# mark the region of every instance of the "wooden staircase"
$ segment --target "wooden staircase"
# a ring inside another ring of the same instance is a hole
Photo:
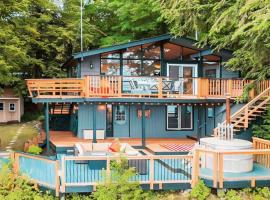
[[[242,130],[246,130],[249,126],[249,125],[252,121],[256,120],[257,117],[262,115],[267,109],[270,104],[270,87],[266,89],[249,102],[240,109],[235,113],[231,115],[230,119],[231,123],[233,126],[233,132],[236,133],[241,131]],[[218,127],[214,129],[214,136],[217,131]],[[226,121],[220,124],[226,124]]]

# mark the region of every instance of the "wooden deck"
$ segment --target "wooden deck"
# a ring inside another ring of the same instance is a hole
[[[231,98],[235,98],[241,96],[246,85],[252,82],[252,80],[237,79],[221,79],[199,78],[182,78],[160,77],[136,77],[114,76],[86,76],[86,77],[78,79],[30,79],[26,81],[28,88],[31,97],[36,98],[145,98],[168,99],[216,99],[225,98],[229,93]],[[255,89],[250,93],[251,98],[263,91],[265,89],[269,87],[270,81],[267,80],[258,82]]]
[[[162,144],[194,144],[196,141],[186,138],[178,138],[180,139],[174,138],[147,138],[146,140],[146,144],[147,150],[148,148],[151,153],[156,153],[158,154],[163,152],[167,153],[171,152],[171,151],[159,145]],[[76,144],[74,143],[83,142],[92,142],[92,140],[81,139],[76,137],[72,132],[68,131],[50,131],[50,142],[56,147],[72,147]],[[127,143],[133,146],[140,146],[142,145],[141,138],[121,138],[119,139],[121,143]],[[109,138],[105,139],[96,141],[99,143],[111,142],[115,139],[113,138]]]

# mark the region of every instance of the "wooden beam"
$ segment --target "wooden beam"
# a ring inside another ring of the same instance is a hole
[[[230,121],[231,116],[231,112],[230,101],[230,97],[228,97],[230,96],[226,97],[226,123],[229,124],[230,124],[231,120]]]
[[[93,113],[92,111],[93,115],[93,120],[92,118],[93,126],[93,143],[97,143],[96,134],[96,110],[97,108],[95,104],[93,104]]]
[[[49,127],[49,107],[48,103],[45,103],[45,124],[46,140],[46,148],[48,155],[50,151],[50,142]]]
[[[144,132],[146,131],[145,128],[146,119],[145,116],[145,104],[142,104],[142,146],[144,149],[146,145],[145,138],[146,133]]]

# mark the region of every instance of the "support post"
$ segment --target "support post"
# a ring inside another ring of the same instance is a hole
[[[230,98],[228,95],[226,98],[226,123],[229,124],[230,124],[230,119],[231,111],[230,108],[231,110],[230,105]]]
[[[93,120],[92,118],[93,124],[93,143],[97,143],[96,134],[96,106],[97,105],[93,104]]]
[[[145,115],[145,104],[142,104],[142,146],[144,149],[146,145],[145,144],[145,120],[146,122]]]
[[[48,101],[45,105],[45,125],[46,139],[46,143],[47,153],[51,152],[50,151],[50,142],[49,127],[49,108]]]

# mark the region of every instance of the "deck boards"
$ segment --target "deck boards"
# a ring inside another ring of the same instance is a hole
[[[81,139],[76,137],[72,132],[68,131],[50,131],[50,142],[56,147],[71,147],[75,145],[75,143],[82,142],[92,142],[92,140]],[[146,146],[150,151],[154,153],[169,152],[167,153],[172,152],[166,148],[165,148],[159,145],[162,144],[166,144],[170,143],[175,144],[194,144],[196,141],[186,138],[147,138],[146,141]],[[128,143],[133,146],[141,146],[141,138],[119,138],[120,142],[124,143]],[[107,139],[97,141],[98,143],[107,142],[111,142],[115,139],[113,138],[105,138]]]

